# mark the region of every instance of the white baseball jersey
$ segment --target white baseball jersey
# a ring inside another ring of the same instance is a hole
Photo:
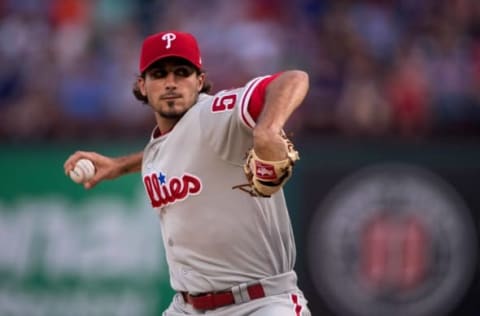
[[[159,214],[163,238],[173,290],[195,293],[217,291],[231,287],[236,284],[264,278],[293,270],[295,255],[295,247],[291,224],[282,190],[269,198],[253,197],[239,189],[231,189],[234,185],[247,183],[243,170],[245,154],[252,145],[252,132],[255,122],[247,109],[253,90],[265,77],[257,77],[241,88],[222,91],[214,95],[201,94],[196,104],[182,117],[171,131],[158,137],[153,136],[144,151],[142,174],[145,187],[152,205]]]

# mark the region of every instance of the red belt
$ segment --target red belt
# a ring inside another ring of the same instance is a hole
[[[229,291],[215,292],[203,293],[195,295],[192,295],[186,292],[181,292],[182,295],[185,301],[190,304],[196,309],[203,310],[210,310],[229,305],[234,304],[235,300],[233,292],[231,290]],[[260,283],[257,283],[252,285],[247,286],[247,292],[250,299],[251,300],[260,298],[265,297],[264,289]]]

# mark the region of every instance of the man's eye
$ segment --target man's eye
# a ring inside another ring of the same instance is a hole
[[[175,74],[178,76],[186,77],[190,76],[193,72],[193,70],[187,67],[180,67],[175,70]]]
[[[157,69],[151,72],[151,76],[155,78],[162,78],[166,77],[167,73],[167,71],[159,69]]]

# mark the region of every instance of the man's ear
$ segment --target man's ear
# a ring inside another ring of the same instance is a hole
[[[137,86],[140,92],[143,96],[144,96],[148,95],[146,94],[145,83],[145,79],[143,77],[139,76],[137,79]]]
[[[198,75],[199,85],[198,89],[197,89],[199,93],[202,90],[205,83],[205,77],[206,79],[205,73],[200,73],[202,74]]]

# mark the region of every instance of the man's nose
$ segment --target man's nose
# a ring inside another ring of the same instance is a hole
[[[165,78],[166,86],[168,88],[175,88],[176,86],[176,78],[174,73],[172,72],[168,72]]]

